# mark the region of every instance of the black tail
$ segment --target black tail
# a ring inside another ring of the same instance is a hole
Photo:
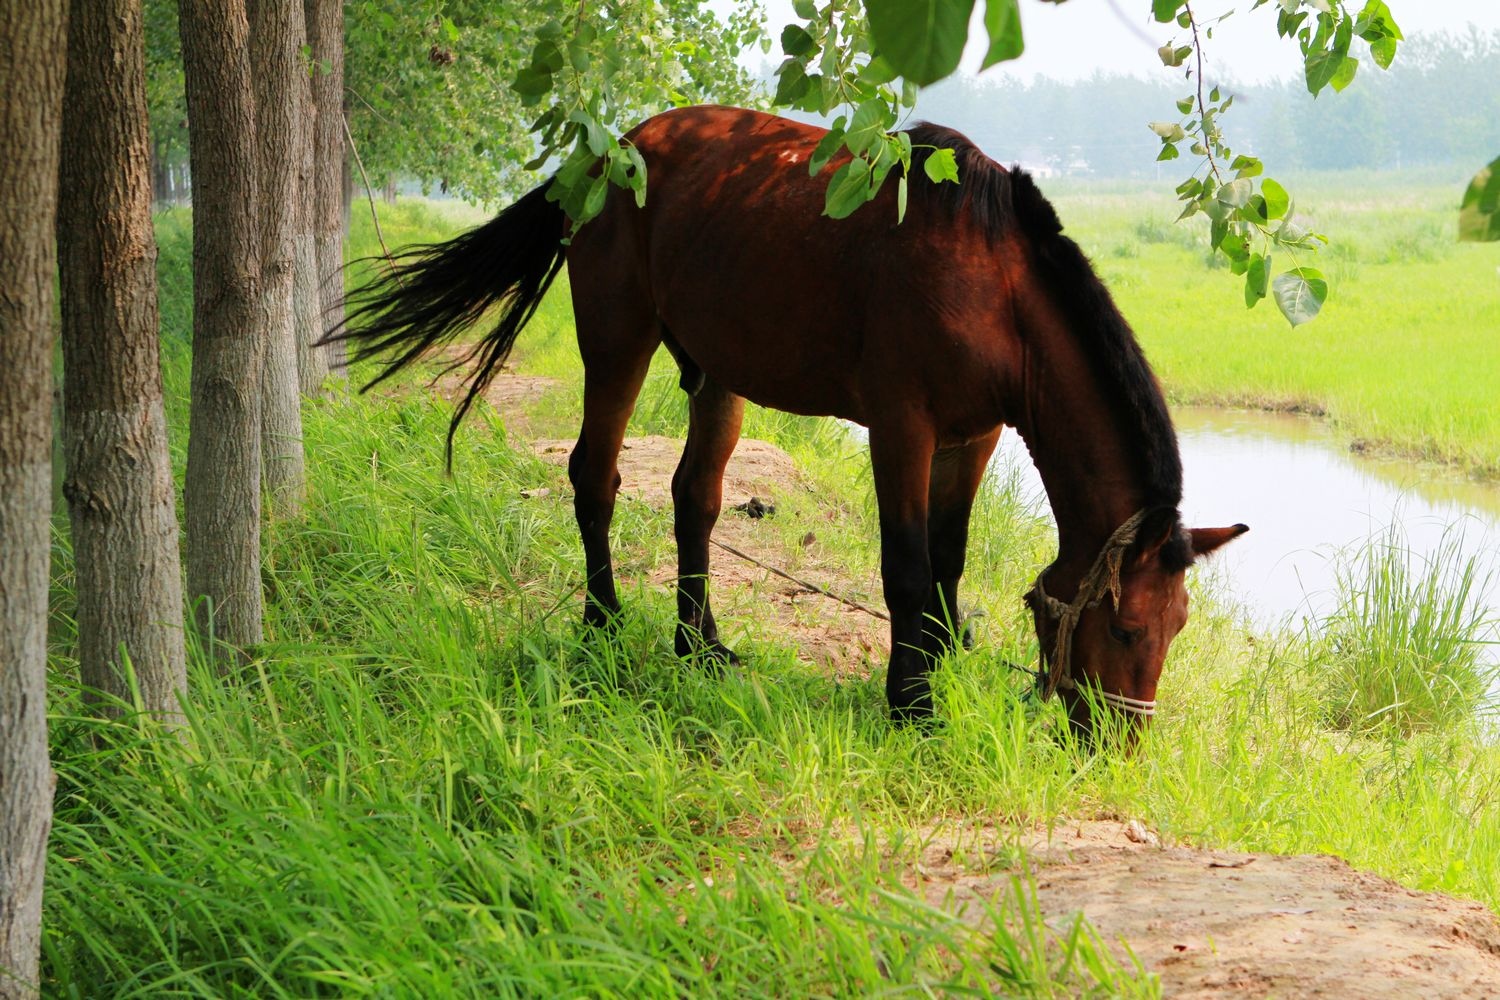
[[[362,388],[374,387],[437,346],[453,340],[494,306],[501,307],[497,324],[453,368],[472,365],[467,392],[457,408],[448,431],[446,458],[451,468],[453,434],[477,396],[484,391],[509,354],[518,335],[533,315],[564,262],[564,211],[545,197],[550,181],[529,192],[489,222],[446,242],[405,248],[395,255],[393,266],[350,295],[346,321],[321,342],[351,341],[357,361],[391,353],[386,369]]]

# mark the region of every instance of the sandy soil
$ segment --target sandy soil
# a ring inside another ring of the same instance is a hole
[[[1064,933],[1078,912],[1123,956],[1122,940],[1162,982],[1165,995],[1172,997],[1500,998],[1500,921],[1482,905],[1406,888],[1326,856],[1276,856],[1165,846],[1139,823],[1081,820],[1022,837],[1021,847],[1048,924]],[[885,623],[788,581],[724,551],[715,551],[713,593],[721,622],[745,620],[798,644],[807,660],[835,673],[865,675],[881,667],[889,649]],[[935,831],[905,879],[911,889],[979,926],[989,918],[980,902],[1011,892],[1017,844],[1015,830],[990,827]],[[731,511],[752,497],[771,502],[805,487],[789,457],[764,441],[742,440],[725,478],[725,511],[714,537],[771,566],[786,564],[782,525]],[[678,441],[654,437],[629,440],[621,458],[622,494],[655,505],[670,505],[670,480],[682,447]],[[848,580],[832,555],[805,554],[794,575],[883,609],[878,580]],[[504,374],[486,395],[513,427],[525,425],[514,417],[548,387],[546,381]],[[573,441],[541,441],[534,446],[548,460],[565,463]],[[674,570],[663,566],[651,579],[670,587]]]
[[[1106,942],[1126,941],[1145,967],[1161,977],[1164,995],[1173,997],[1477,998],[1500,997],[1500,923],[1483,905],[1409,889],[1325,855],[1281,856],[1160,846],[1144,827],[1111,821],[1065,823],[1024,843],[1041,908],[1053,928],[1063,933],[1081,911]],[[986,836],[983,831],[939,836],[930,843],[906,882],[930,901],[979,924],[989,919],[979,902],[1010,891],[1013,868],[975,871],[974,857],[984,857]],[[1015,841],[1014,833],[991,830],[989,850],[999,856]]]
[[[712,602],[726,641],[734,647],[737,627],[750,622],[758,634],[774,635],[797,648],[802,658],[839,676],[866,675],[889,654],[886,622],[779,576],[760,565],[720,548],[712,552]],[[791,492],[806,489],[788,455],[762,440],[741,439],[724,478],[723,512],[712,537],[767,566],[787,566],[777,514],[756,520],[734,509],[754,499],[772,505]],[[682,442],[658,436],[628,438],[620,457],[621,495],[663,508],[670,507],[670,481],[681,454]],[[843,568],[827,556],[804,550],[791,575],[883,613],[878,580],[849,581]],[[574,444],[572,440],[537,441],[534,446],[542,458],[564,465]],[[675,566],[660,566],[651,576],[652,583],[666,587],[675,579]]]

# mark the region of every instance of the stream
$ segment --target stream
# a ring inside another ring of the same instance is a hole
[[[1360,545],[1398,523],[1415,558],[1427,561],[1439,550],[1446,530],[1458,533],[1461,556],[1478,555],[1482,579],[1497,562],[1500,544],[1500,488],[1470,481],[1437,466],[1353,454],[1321,421],[1301,415],[1188,407],[1173,410],[1184,464],[1183,522],[1193,526],[1217,526],[1245,522],[1252,531],[1214,555],[1210,569],[1256,624],[1271,626],[1327,612],[1331,607],[1336,551]],[[1024,491],[1046,506],[1040,483],[1019,436],[1008,428],[993,460],[999,473],[1016,475]],[[1482,599],[1493,610],[1500,610],[1500,573],[1487,580]]]

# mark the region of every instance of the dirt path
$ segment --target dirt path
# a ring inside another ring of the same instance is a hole
[[[750,625],[758,636],[773,636],[798,650],[800,657],[839,676],[867,676],[874,665],[883,664],[889,649],[885,622],[787,580],[722,549],[714,549],[712,556],[712,591],[715,613],[731,647],[737,640],[731,629]],[[806,489],[787,453],[761,440],[741,439],[726,471],[722,514],[712,537],[769,566],[783,568],[789,564],[782,535],[784,525],[772,518],[754,519],[735,509],[752,501],[774,504],[792,492]],[[620,456],[621,494],[663,509],[670,508],[670,482],[682,451],[682,442],[659,436],[628,438]],[[850,583],[845,569],[829,558],[805,550],[797,556],[794,576],[883,611],[877,579]],[[568,440],[537,441],[533,447],[547,460],[564,465],[575,442]],[[658,567],[649,578],[654,585],[669,587],[676,576],[671,563]]]
[[[1500,998],[1500,923],[1483,905],[1410,889],[1353,868],[1335,857],[1315,855],[1285,856],[1158,846],[1134,841],[1125,823],[1096,821],[1060,824],[1050,835],[1036,834],[1026,845],[1041,909],[1052,927],[1063,932],[1081,911],[1106,942],[1126,941],[1147,969],[1161,976],[1164,995],[1174,997],[1477,998]],[[980,902],[1010,891],[1012,869],[974,872],[971,858],[984,855],[984,835],[938,838],[928,846],[907,884],[933,902],[979,925],[989,918]],[[1013,834],[994,832],[993,845],[1014,843]],[[1155,837],[1136,825],[1134,835],[1150,841]]]
[[[1159,975],[1168,997],[1318,997],[1378,1000],[1500,997],[1500,921],[1482,905],[1406,888],[1327,856],[1249,854],[1160,845],[1149,831],[1114,821],[1068,822],[1022,840],[1042,912],[1053,929],[1065,932],[1079,911],[1124,959],[1123,940],[1148,970]],[[721,621],[746,621],[799,647],[804,658],[837,675],[867,675],[882,665],[889,649],[885,624],[718,550],[714,554],[714,594]],[[987,828],[934,835],[905,879],[910,889],[978,926],[990,918],[981,903],[1012,892],[1015,831]],[[742,440],[725,477],[725,512],[714,536],[771,565],[785,564],[784,528],[773,520],[755,520],[729,509],[754,497],[769,502],[805,487],[788,455],[762,441]],[[623,496],[665,508],[682,444],[669,438],[629,438],[620,460]],[[878,580],[850,581],[833,557],[798,559],[796,575],[844,594],[859,594],[881,609]],[[518,415],[549,387],[549,382],[505,374],[487,394],[512,427],[526,427]],[[547,460],[565,463],[573,441],[540,441],[534,447]],[[650,576],[653,584],[670,587],[674,568],[663,565]],[[974,864],[988,856],[1006,863]]]

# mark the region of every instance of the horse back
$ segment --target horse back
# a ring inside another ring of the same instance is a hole
[[[836,415],[867,424],[886,406],[917,407],[961,437],[1000,423],[998,382],[1015,368],[1018,348],[1008,330],[1006,294],[1021,254],[936,198],[910,198],[905,220],[897,225],[896,178],[890,177],[875,200],[841,221],[822,215],[828,179],[848,156],[836,157],[814,177],[807,165],[826,130],[752,111],[708,106],[674,110],[648,120],[627,135],[647,162],[649,195],[643,208],[624,192],[613,192],[602,217],[582,229],[569,252],[575,294],[617,294],[622,287],[650,298],[656,314],[679,346],[712,380],[755,402],[793,412]],[[929,184],[919,169],[911,184]]]

